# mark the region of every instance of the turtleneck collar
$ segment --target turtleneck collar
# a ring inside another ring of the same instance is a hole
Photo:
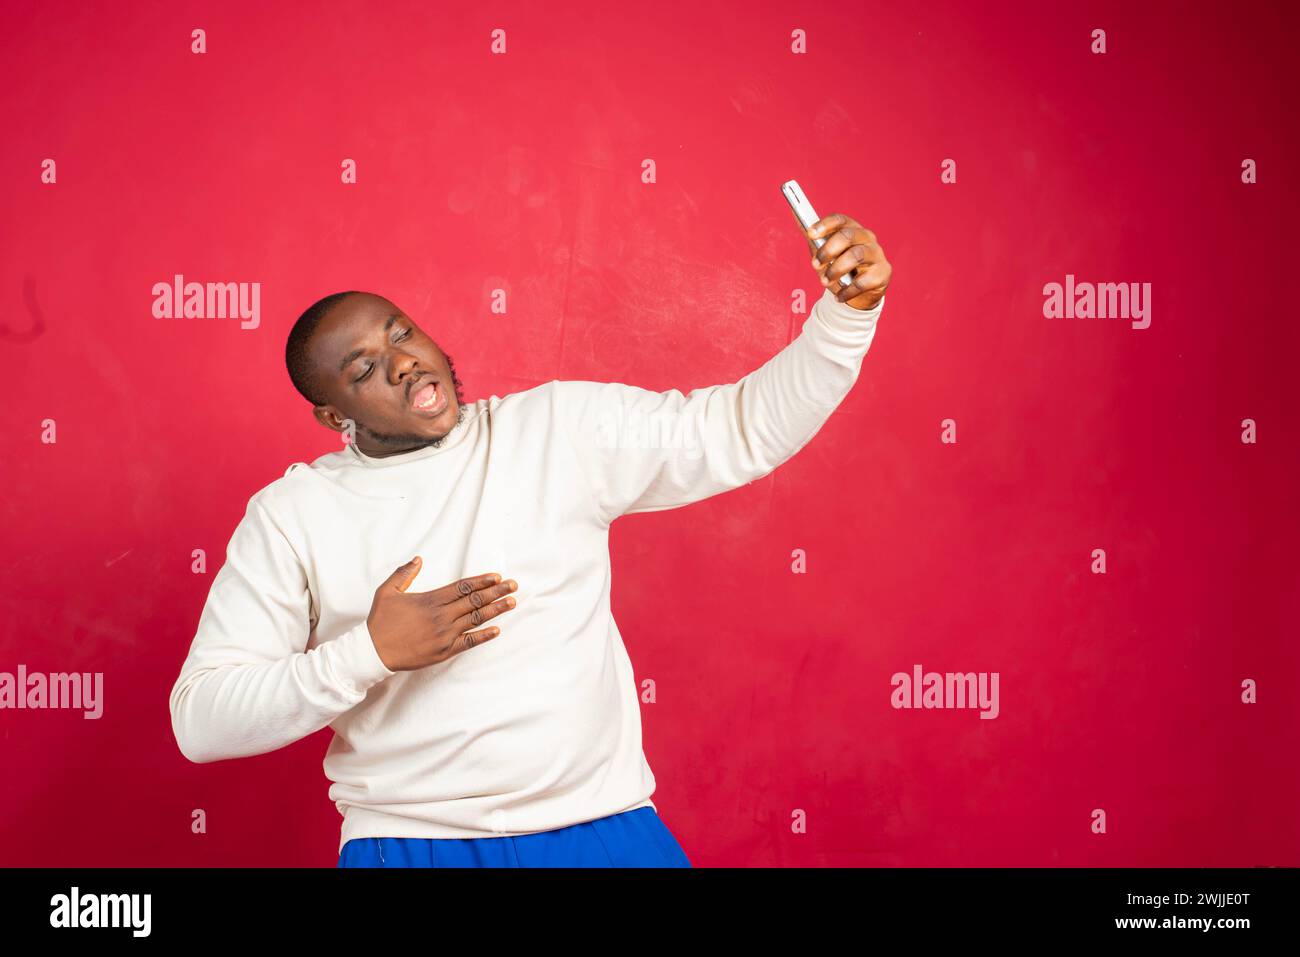
[[[364,453],[353,442],[345,446],[349,461],[369,468],[380,468],[398,465],[421,460],[453,449],[460,445],[476,423],[477,418],[482,409],[483,399],[464,406],[464,416],[438,446],[432,445],[385,457],[375,457]]]

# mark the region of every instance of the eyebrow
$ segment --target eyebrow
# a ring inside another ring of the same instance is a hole
[[[365,349],[356,349],[347,354],[342,361],[339,368],[341,372],[347,369],[350,364],[365,353]],[[388,316],[384,324],[384,331],[387,332],[397,320],[401,318],[401,313],[395,313]]]

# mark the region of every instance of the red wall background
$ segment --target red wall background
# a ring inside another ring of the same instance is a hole
[[[656,680],[659,700],[642,710],[659,811],[697,865],[1249,865],[1300,863],[1297,610],[1296,163],[1294,16],[1288,3],[1206,4],[726,4],[132,3],[4,2],[0,47],[0,346],[4,367],[0,671],[104,671],[105,716],[92,722],[76,711],[0,711],[0,863],[8,865],[334,865],[339,823],[321,767],[329,730],[260,758],[196,766],[177,751],[167,704],[211,581],[249,496],[288,467],[338,447],[289,385],[281,353],[291,321],[319,295],[354,287],[386,294],[452,354],[470,400],[566,377],[684,390],[740,379],[789,341],[791,289],[820,293],[778,185],[797,177],[822,215],[843,211],[876,231],[896,270],[877,337],[856,388],[811,445],[765,480],[688,508],[614,524],[615,610],[639,678]],[[152,318],[152,285],[178,272],[188,280],[262,283],[262,325]],[[1000,673],[1000,715],[890,708],[891,674],[924,669]],[[1042,286],[1070,273],[1082,281],[1152,282],[1152,323],[1044,319]],[[509,316],[489,312],[488,289],[509,291]],[[507,55],[489,54],[490,31],[507,30]],[[358,161],[358,184],[339,183],[342,159]],[[791,574],[792,549],[808,551],[808,574]],[[943,418],[959,423],[956,445],[939,442]],[[207,549],[208,574],[190,572],[193,548]],[[207,30],[208,53],[189,52],[193,28]],[[43,159],[57,160],[57,185],[40,183]],[[1089,572],[1096,547],[1107,549],[1108,574]],[[207,811],[207,834],[190,833],[192,809]],[[789,51],[795,28],[808,31],[807,55]],[[957,184],[940,183],[943,159],[957,160]],[[1092,29],[1107,30],[1107,53],[1090,52]],[[43,419],[57,420],[57,444],[40,442]],[[1258,704],[1241,702],[1242,680],[1258,682]],[[1258,443],[1241,442],[1243,418],[1258,422]],[[640,182],[644,158],[657,161],[657,183]],[[1092,833],[1092,809],[1107,811],[1107,833]],[[1258,162],[1258,183],[1241,182],[1245,158]],[[807,834],[791,833],[793,810],[807,812]]]

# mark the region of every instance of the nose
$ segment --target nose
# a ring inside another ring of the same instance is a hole
[[[389,365],[389,373],[390,383],[394,385],[400,385],[419,372],[418,360],[408,353],[398,351]]]

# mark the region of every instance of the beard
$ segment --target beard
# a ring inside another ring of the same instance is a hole
[[[365,435],[376,443],[384,445],[409,447],[412,452],[416,448],[441,446],[444,442],[464,420],[466,412],[466,407],[458,402],[457,422],[443,436],[435,438],[412,433],[384,433],[375,431],[357,422],[357,432]]]
[[[416,448],[431,447],[439,447],[462,423],[466,415],[466,409],[462,389],[462,383],[457,376],[451,357],[445,354],[457,404],[457,420],[443,436],[435,438],[411,433],[383,433],[374,430],[357,421],[356,430],[376,443],[381,445],[410,447],[412,451]]]

